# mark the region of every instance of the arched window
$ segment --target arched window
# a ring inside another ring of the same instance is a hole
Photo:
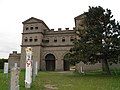
[[[38,27],[35,27],[35,29],[38,29]]]
[[[31,36],[29,40],[31,43],[33,40]]]
[[[74,37],[71,36],[70,39],[70,41],[74,41]]]
[[[26,27],[26,31],[27,30],[30,28]]]
[[[34,38],[35,43],[36,42],[38,41],[37,36]]]
[[[49,43],[49,38],[44,38],[46,39],[42,39],[42,42],[45,43]]]
[[[65,42],[65,37],[62,37],[62,42]]]
[[[27,42],[28,40],[27,36],[26,38],[25,36],[24,42]]]
[[[55,42],[57,42],[57,38],[55,36],[54,41]]]
[[[33,30],[33,27],[30,27],[30,30]]]

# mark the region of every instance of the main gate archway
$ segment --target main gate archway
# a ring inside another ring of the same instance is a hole
[[[46,69],[46,71],[54,71],[55,69],[55,56],[52,54],[47,54],[45,57]]]

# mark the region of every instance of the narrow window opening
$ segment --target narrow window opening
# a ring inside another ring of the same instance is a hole
[[[31,43],[33,40],[31,36],[29,40]]]
[[[65,42],[65,38],[63,36],[62,41],[63,42]]]
[[[74,41],[73,37],[72,39],[71,37],[70,41]]]
[[[31,30],[33,30],[33,27],[30,27]]]
[[[25,42],[29,41],[27,40],[29,39],[24,39]]]
[[[26,30],[28,30],[28,27],[26,27]]]
[[[38,29],[38,27],[35,27],[35,29]]]
[[[50,40],[46,40],[47,44],[49,41]]]
[[[54,38],[54,42],[57,42],[57,38]]]
[[[71,42],[75,40],[74,39],[72,36],[70,39]]]
[[[47,38],[45,42],[48,43],[49,42],[49,38]]]
[[[39,41],[37,40],[39,39],[34,39],[35,42]]]
[[[27,42],[28,40],[27,36],[26,38],[25,36],[24,42]]]
[[[54,42],[57,42],[57,39],[55,39]]]

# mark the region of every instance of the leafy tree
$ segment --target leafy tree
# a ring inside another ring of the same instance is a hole
[[[4,58],[0,59],[0,69],[3,69],[4,67],[4,62],[8,62],[8,59],[2,59]]]
[[[79,32],[77,33],[80,39],[75,41],[74,43],[74,47],[72,49],[71,47],[70,53],[66,56],[70,58],[70,63],[75,64],[81,61],[85,63],[86,64],[94,64],[98,62],[100,62],[102,63],[102,67],[103,71],[107,74],[112,74],[110,73],[109,64],[116,63],[120,62],[119,61],[120,49],[120,27],[119,23],[114,20],[116,19],[112,19],[113,17],[111,10],[107,9],[106,10],[99,6],[97,7],[89,7],[89,11],[84,13],[85,16],[84,21],[85,19],[85,28],[84,26],[85,32],[83,33],[81,33],[80,27],[77,31]]]

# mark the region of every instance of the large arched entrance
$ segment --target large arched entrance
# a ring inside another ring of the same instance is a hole
[[[69,54],[67,54],[64,56],[63,63],[64,71],[66,71],[70,70],[70,64],[68,58],[67,58]]]
[[[48,71],[54,71],[55,69],[55,56],[52,54],[47,54],[45,57],[46,69]]]

